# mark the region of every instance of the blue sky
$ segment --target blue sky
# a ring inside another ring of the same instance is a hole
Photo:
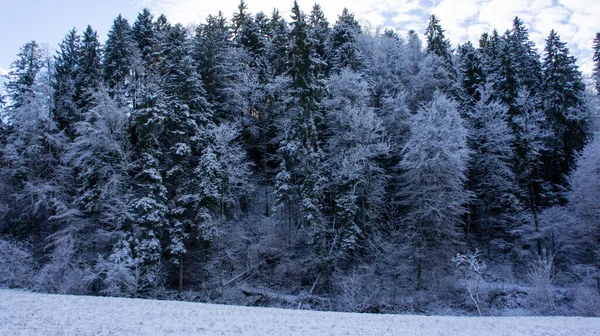
[[[422,33],[425,28],[428,15],[434,13],[440,18],[443,27],[454,46],[469,40],[476,42],[480,35],[495,28],[502,32],[510,27],[512,19],[518,14],[529,28],[531,38],[536,44],[539,51],[543,51],[544,40],[552,28],[558,31],[563,41],[567,41],[572,53],[578,58],[582,70],[586,73],[591,72],[591,48],[594,34],[600,31],[600,5],[592,5],[596,0],[343,0],[321,0],[319,2],[332,24],[345,6],[354,13],[357,19],[370,22],[372,26],[392,27],[402,32],[412,29]],[[170,21],[186,24],[203,22],[207,15],[221,10],[230,18],[240,0],[222,0],[218,1],[194,0],[0,0],[0,10],[3,14],[0,23],[0,74],[5,74],[22,45],[31,40],[46,44],[53,50],[72,27],[81,32],[89,24],[98,31],[103,41],[114,19],[120,13],[132,23],[141,9],[147,7],[156,15],[164,12]],[[246,0],[251,13],[262,11],[270,13],[275,6],[287,17],[294,1],[268,0]],[[299,0],[300,8],[309,13],[315,0]]]

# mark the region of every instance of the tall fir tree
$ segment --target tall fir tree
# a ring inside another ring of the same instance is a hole
[[[480,99],[475,102],[469,115],[470,127],[469,143],[472,152],[469,164],[469,187],[474,196],[470,204],[471,218],[475,227],[467,227],[467,233],[474,233],[489,257],[507,253],[514,244],[513,232],[519,229],[521,210],[518,196],[520,192],[515,174],[512,167],[514,136],[508,122],[508,107],[503,104],[491,99],[490,86],[480,88],[479,95]]]
[[[315,41],[315,50],[320,59],[325,60],[327,59],[327,42],[330,31],[329,23],[320,5],[315,3],[308,18],[308,22],[310,27],[310,34],[311,38]]]
[[[15,109],[27,103],[34,93],[33,88],[39,72],[44,66],[43,52],[39,45],[36,41],[31,41],[22,46],[17,55],[17,59],[11,64],[11,68],[8,75],[8,82],[4,84],[12,105]]]
[[[126,101],[123,103],[130,102],[135,98],[131,93],[134,80],[134,73],[133,69],[136,57],[138,53],[137,48],[133,39],[130,25],[126,19],[119,15],[114,21],[110,31],[109,31],[106,43],[104,49],[104,57],[103,61],[104,69],[104,79],[111,97],[116,97]]]
[[[279,151],[282,158],[280,168],[276,178],[277,203],[287,206],[289,217],[294,220],[293,226],[300,224],[309,229],[313,236],[313,242],[319,247],[323,247],[325,228],[321,217],[320,204],[322,197],[322,177],[321,173],[322,157],[321,142],[317,129],[320,119],[321,108],[320,103],[325,91],[323,82],[319,73],[320,64],[316,56],[313,43],[309,36],[309,28],[304,15],[300,10],[296,0],[292,9],[292,30],[290,36],[292,43],[290,54],[290,68],[289,73],[291,80],[289,101],[287,103],[290,122],[285,138],[282,142]]]
[[[96,32],[88,25],[82,36],[80,51],[79,68],[77,82],[77,90],[76,94],[77,100],[77,107],[83,112],[87,111],[89,106],[93,100],[94,92],[98,91],[103,85],[102,60],[101,46]]]
[[[76,94],[79,75],[80,50],[80,37],[76,30],[72,29],[65,37],[59,47],[58,55],[55,59],[54,66],[54,108],[53,115],[60,130],[64,130],[69,137],[74,138],[74,133],[73,124],[81,120],[81,116],[78,110],[77,102],[78,98]]]
[[[360,71],[364,62],[362,53],[357,44],[357,38],[361,31],[361,27],[355,19],[353,14],[350,13],[347,8],[344,8],[336,23],[330,31],[326,45],[326,51],[328,66],[334,71],[338,71],[343,68],[349,68],[354,71]]]
[[[543,108],[545,112],[550,135],[548,147],[550,150],[544,159],[546,179],[555,186],[566,186],[565,177],[569,174],[574,165],[577,152],[581,151],[588,138],[588,123],[584,101],[585,86],[582,79],[582,75],[577,66],[575,57],[571,56],[565,42],[561,42],[558,34],[553,29],[547,39],[542,67],[543,71],[543,83],[541,87]]]
[[[435,15],[431,15],[429,19],[425,34],[426,38],[426,53],[435,55],[441,58],[444,62],[448,68],[448,70],[452,70],[453,66],[452,55],[452,51],[450,41],[446,38],[444,34],[445,30],[441,27],[440,21]]]
[[[458,61],[459,77],[464,94],[463,100],[464,100],[473,104],[481,100],[480,91],[486,82],[486,76],[483,62],[479,53],[470,42],[468,42],[458,47]]]

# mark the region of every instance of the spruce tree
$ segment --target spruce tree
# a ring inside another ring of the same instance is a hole
[[[429,19],[425,34],[426,38],[426,50],[427,54],[432,54],[437,56],[441,58],[445,63],[448,67],[448,69],[452,69],[452,53],[450,41],[446,38],[444,34],[445,30],[441,27],[440,21],[435,15],[431,15]]]
[[[131,30],[131,34],[140,52],[142,60],[145,62],[145,66],[149,69],[156,64],[157,60],[156,59],[157,49],[158,45],[154,27],[153,16],[147,8],[144,8],[138,15],[136,20],[133,25]]]
[[[480,90],[486,81],[486,76],[484,72],[484,65],[480,55],[470,42],[468,42],[458,47],[459,76],[462,88],[464,91],[465,97],[462,98],[471,103],[476,103],[480,98]]]
[[[269,55],[269,61],[272,66],[273,76],[279,76],[285,74],[288,70],[288,57],[291,46],[290,44],[289,27],[285,19],[280,16],[278,10],[274,10],[270,20],[270,29],[271,33]]]
[[[329,23],[326,18],[324,13],[319,5],[315,3],[310,14],[308,18],[308,22],[310,26],[310,34],[311,38],[315,41],[315,50],[320,59],[326,60],[327,56],[327,41],[330,31]]]
[[[10,99],[12,107],[17,108],[27,103],[34,93],[34,85],[38,74],[44,65],[43,52],[37,42],[31,41],[21,47],[17,56],[17,60],[11,63],[11,68],[8,77],[8,81],[5,85],[6,90]]]
[[[474,233],[483,244],[488,257],[492,256],[492,248],[505,254],[513,243],[512,232],[519,228],[520,205],[518,197],[520,193],[512,165],[514,136],[508,122],[508,107],[501,103],[490,99],[491,91],[482,87],[479,93],[480,99],[474,105],[472,111],[469,115],[470,127],[469,143],[472,150],[469,166],[469,187],[475,197],[471,203],[471,216],[475,228],[467,228],[468,233]]]
[[[557,186],[566,186],[564,177],[569,174],[574,165],[577,152],[581,151],[587,140],[588,123],[583,98],[585,87],[583,83],[581,71],[579,72],[575,57],[571,56],[565,42],[561,42],[558,34],[553,29],[546,41],[545,51],[542,68],[543,68],[542,101],[547,120],[547,126],[551,133],[548,146],[551,150],[544,159],[545,167],[545,174],[548,181]]]
[[[328,66],[334,71],[338,71],[343,68],[348,68],[354,71],[360,71],[364,62],[362,53],[357,44],[357,37],[361,32],[361,27],[355,19],[353,14],[349,13],[348,9],[344,8],[336,23],[330,31],[326,45],[326,51]]]
[[[133,68],[136,55],[136,47],[135,42],[132,37],[131,27],[126,19],[119,15],[114,21],[108,36],[104,50],[104,57],[103,61],[104,69],[104,79],[112,98],[116,96],[120,99],[132,100],[131,93],[133,82]]]
[[[289,101],[287,103],[290,122],[285,138],[282,142],[279,151],[282,161],[276,178],[277,200],[280,205],[285,205],[288,209],[288,213],[293,221],[297,220],[312,233],[316,245],[322,247],[325,230],[321,216],[320,207],[320,202],[322,198],[322,177],[321,172],[322,154],[317,126],[319,122],[320,102],[324,93],[324,87],[318,71],[320,64],[317,60],[313,43],[308,34],[309,32],[304,13],[300,11],[296,0],[292,9],[292,31],[290,35],[292,42],[290,54],[290,68],[289,73],[291,80]],[[293,222],[294,227],[299,223]]]
[[[80,42],[80,37],[75,29],[72,29],[65,37],[59,47],[58,55],[55,59],[54,66],[54,75],[55,79],[54,86],[54,110],[53,115],[60,130],[64,130],[69,137],[74,138],[74,133],[73,124],[81,119],[76,102],[78,98],[76,94],[78,84],[77,81],[80,77],[79,72],[79,62],[81,57]]]
[[[91,26],[88,25],[82,36],[80,50],[80,58],[78,62],[79,68],[77,82],[76,102],[79,109],[83,112],[87,111],[93,99],[93,94],[103,86],[102,61],[101,46],[98,40],[97,32],[93,30]]]
[[[170,240],[168,249],[179,269],[179,292],[183,288],[183,263],[187,250],[186,245],[192,231],[198,230],[208,239],[213,231],[210,211],[216,202],[212,191],[204,195],[202,185],[210,182],[215,173],[205,172],[202,168],[213,167],[213,164],[202,166],[203,158],[210,158],[214,137],[211,132],[212,122],[212,113],[206,100],[202,81],[197,71],[197,66],[191,55],[191,44],[187,37],[187,30],[178,23],[171,30],[165,52],[165,73],[162,80],[167,103],[167,112],[165,116],[163,132],[159,140],[164,157],[164,184],[167,190],[169,227]],[[201,163],[198,167],[198,159]]]

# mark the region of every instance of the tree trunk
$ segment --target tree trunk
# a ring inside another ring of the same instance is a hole
[[[183,255],[180,255],[179,258],[179,279],[178,290],[178,294],[180,294],[182,293],[183,285]]]

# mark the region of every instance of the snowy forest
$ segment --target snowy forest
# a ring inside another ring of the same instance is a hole
[[[511,27],[502,27],[456,47],[444,36],[443,22],[432,14],[425,32],[381,30],[362,22],[346,9],[330,23],[318,4],[304,12],[295,1],[288,19],[279,13],[252,13],[243,0],[231,19],[220,12],[196,26],[183,26],[143,9],[133,24],[117,15],[103,45],[94,28],[69,31],[54,53],[33,40],[23,45],[11,66],[0,103],[0,287],[29,289],[41,292],[168,299],[244,305],[359,312],[482,315],[600,315],[600,139],[597,135],[600,86],[600,33],[593,39],[594,72],[585,76],[557,31],[551,31],[540,50],[530,39],[525,23],[516,17]]]

